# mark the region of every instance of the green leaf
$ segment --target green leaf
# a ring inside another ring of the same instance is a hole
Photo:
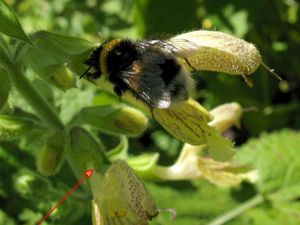
[[[252,165],[258,172],[260,178],[256,184],[259,190],[264,193],[273,193],[278,191],[282,193],[281,199],[291,199],[300,197],[300,192],[296,191],[292,191],[293,187],[300,185],[300,156],[299,152],[300,140],[300,133],[290,130],[280,130],[282,131],[262,135],[258,138],[250,140],[247,144],[243,145],[236,156],[235,160],[240,163],[244,163]],[[293,196],[285,197],[288,189]],[[276,198],[278,199],[281,197],[277,195]]]
[[[13,218],[12,218],[4,212],[5,211],[0,210],[0,224],[12,225],[16,225],[16,223]]]
[[[280,205],[280,207],[273,208],[265,207],[259,207],[251,210],[244,215],[242,216],[242,220],[237,224],[242,224],[241,221],[251,221],[251,225],[283,225],[281,224],[298,225],[299,223],[299,218],[300,214],[299,212],[300,208],[300,204],[296,202],[295,203],[283,204]]]
[[[58,68],[63,66],[63,61],[61,61],[57,58],[49,54],[48,54],[41,50],[37,48],[32,47],[28,49],[26,56],[25,62],[29,68],[36,72],[38,75],[44,78],[50,78],[55,72]]]
[[[2,67],[7,69],[12,63],[9,53],[9,50],[5,44],[5,40],[3,40],[0,36],[0,68]]]
[[[28,43],[31,43],[21,26],[21,25],[17,17],[13,11],[5,2],[1,0],[0,3],[0,32],[4,34],[13,38],[19,39],[24,41]]]
[[[292,201],[298,199],[300,195],[300,184],[295,184],[297,185],[293,185],[284,187],[278,191],[273,194],[269,195],[268,198],[272,200],[275,204],[283,204],[281,203]]]
[[[8,99],[9,93],[11,89],[11,85],[10,80],[8,76],[8,74],[5,69],[0,69],[0,111],[6,103]]]
[[[48,57],[52,57],[56,61],[62,63],[66,63],[70,62],[72,57],[75,57],[84,53],[90,50],[93,46],[91,43],[83,39],[74,37],[56,34],[44,31],[40,31],[33,34],[32,37],[33,40],[37,49],[38,50]]]
[[[39,48],[54,54],[55,55],[57,55],[57,53],[64,53],[68,55],[77,55],[82,53],[92,48],[93,44],[88,41],[85,40],[80,38],[63,35],[52,33],[45,31],[39,31],[32,35],[32,37],[35,43]]]
[[[42,75],[48,77],[52,76],[56,69],[63,66],[67,65],[75,72],[79,75],[84,71],[84,66],[83,62],[88,56],[93,46],[90,42],[80,38],[62,35],[52,33],[44,31],[39,31],[31,36],[36,46],[31,48],[28,50],[29,58],[26,54],[26,61],[29,66],[33,68],[33,70]]]
[[[167,209],[172,208],[176,210],[176,220],[171,220],[172,214],[161,212],[158,216],[151,224],[156,225],[164,225],[168,224],[177,225],[190,225],[194,224],[204,225],[209,223],[207,222],[229,209],[233,208],[236,204],[236,202],[228,196],[230,190],[217,188],[207,182],[201,182],[197,181],[192,183],[179,182],[173,183],[156,183],[158,184],[147,182],[147,187],[154,197],[157,202],[157,205],[162,209]]]

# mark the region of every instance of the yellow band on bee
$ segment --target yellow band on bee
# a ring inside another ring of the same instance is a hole
[[[103,75],[104,73],[104,76],[108,76],[107,61],[107,57],[110,51],[121,42],[121,39],[115,39],[110,41],[104,45],[102,51],[100,53],[100,58],[99,56],[100,64],[100,68]]]

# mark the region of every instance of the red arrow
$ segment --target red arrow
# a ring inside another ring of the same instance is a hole
[[[85,177],[84,177],[80,180],[79,181],[63,198],[50,210],[47,214],[38,224],[39,225],[43,224],[41,223],[43,222],[49,217],[51,213],[63,203],[74,191],[78,188],[80,184],[84,182],[84,180],[92,176],[93,170],[93,169],[91,170],[87,170],[85,173]]]

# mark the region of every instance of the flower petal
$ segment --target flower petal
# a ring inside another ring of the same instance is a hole
[[[213,109],[209,112],[214,118],[209,124],[211,126],[215,127],[219,132],[223,132],[227,130],[229,128],[234,125],[238,125],[241,117],[243,113],[243,109],[242,108],[238,103],[234,102],[230,103],[223,104]]]
[[[184,63],[187,68],[193,67],[196,71],[203,70],[223,72],[234,75],[249,75],[255,71],[261,63],[261,57],[258,50],[254,45],[243,40],[221,32],[200,30],[186,33],[176,36],[170,40],[170,44],[176,47],[174,53],[186,59]]]
[[[153,116],[167,131],[180,140],[186,143],[193,145],[198,145],[207,144],[209,148],[209,153],[211,157],[217,160],[221,160],[221,161],[230,159],[234,155],[233,143],[227,139],[221,136],[221,135],[215,128],[208,125],[208,122],[210,122],[211,118],[210,114],[197,102],[195,100],[189,99],[190,100],[177,103],[173,105],[167,109],[153,109]]]
[[[187,101],[178,102],[167,109],[153,109],[152,113],[155,119],[170,133],[181,141],[195,145],[205,144],[206,142],[205,133],[204,129],[209,126],[207,124],[211,119],[209,113],[198,103],[194,100],[190,99]]]
[[[117,224],[128,225],[147,225],[149,220],[158,215],[158,212],[154,200],[139,178],[135,174],[133,170],[123,160],[119,160],[114,162],[107,171],[100,191],[95,200],[96,208],[94,205],[94,215],[99,217],[93,220],[99,222],[95,225],[113,225]]]

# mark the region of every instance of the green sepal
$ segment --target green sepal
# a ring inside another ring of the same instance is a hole
[[[114,161],[119,159],[124,160],[126,160],[128,157],[128,140],[125,136],[121,136],[120,141],[118,145],[112,149],[109,150],[106,154],[110,160],[110,161]]]
[[[85,123],[86,123],[102,130],[105,132],[116,134],[123,134],[129,136],[137,136],[142,134],[147,127],[148,123],[148,119],[143,113],[136,109],[128,106],[119,104],[120,105],[107,105],[103,106],[89,107],[85,108],[79,113],[78,118]]]
[[[140,156],[130,158],[127,162],[134,170],[138,175],[144,178],[149,179],[157,180],[157,177],[153,174],[153,170],[157,165],[159,158],[159,153],[144,153],[146,154],[138,155]]]
[[[71,166],[75,172],[77,177],[80,179],[83,173],[88,169],[95,169],[99,173],[104,174],[107,169],[110,165],[109,161],[105,155],[103,150],[101,146],[97,142],[86,130],[80,127],[73,127],[70,131],[70,135],[68,155],[68,160]]]
[[[40,173],[46,176],[49,176],[57,174],[62,166],[65,160],[66,141],[64,135],[64,133],[60,131],[57,131],[48,138],[47,141],[43,147],[39,150],[36,161],[37,169]]]

